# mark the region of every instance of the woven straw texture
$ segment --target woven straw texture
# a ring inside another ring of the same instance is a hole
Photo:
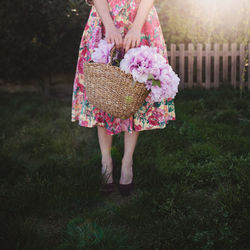
[[[89,103],[103,111],[107,112],[117,118],[123,119],[127,119],[137,112],[142,105],[148,95],[150,91],[147,90],[144,83],[134,82],[132,75],[124,72],[118,67],[107,64],[89,62],[84,64],[84,73],[85,77],[84,80],[86,88],[86,93]]]

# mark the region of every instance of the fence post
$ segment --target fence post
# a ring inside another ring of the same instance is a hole
[[[226,83],[224,82],[228,83],[229,82],[228,71],[228,53],[229,45],[227,44],[223,44],[223,82]]]
[[[236,57],[237,48],[237,45],[238,44],[235,43],[231,44],[231,56],[232,60],[231,64],[232,62],[231,73],[231,79],[232,79],[231,83],[235,89],[236,87],[236,69],[237,71],[236,64],[237,55]]]
[[[171,58],[171,66],[175,72],[176,70],[176,44],[171,44],[171,50],[170,54]]]
[[[206,83],[205,85],[206,89],[210,89],[211,77],[211,54],[210,56],[211,50],[211,46],[210,44],[206,44],[205,48],[206,50],[206,65],[205,69],[206,75],[206,79],[205,83]]]
[[[180,71],[181,87],[184,88],[185,88],[185,84],[184,82],[185,78],[184,73],[185,75],[185,67],[184,52],[184,44],[180,44],[179,51],[180,49],[179,58]]]
[[[218,88],[219,86],[219,71],[220,73],[219,66],[220,66],[219,63],[219,44],[215,44],[214,47],[214,88]]]
[[[241,87],[247,87],[250,91],[250,43],[246,45],[240,43],[240,49],[238,49],[237,43],[227,44],[229,43],[222,44],[222,51],[221,49],[221,44],[215,43],[213,51],[210,43],[205,44],[205,51],[203,48],[204,45],[200,43],[197,44],[197,48],[193,43],[188,43],[188,50],[185,49],[185,44],[182,43],[178,45],[171,43],[171,52],[170,56],[171,66],[175,72],[177,69],[177,57],[179,57],[179,65],[178,74],[180,78],[180,82],[179,87],[180,89],[196,87],[197,86],[209,89],[212,87],[219,88],[221,81],[220,69],[222,72],[222,82],[231,84],[234,88],[238,87],[238,82]],[[196,70],[196,74],[197,84],[194,80],[194,70]],[[194,61],[196,55],[197,61],[196,67],[194,67]],[[203,57],[205,57],[205,70],[203,67]],[[242,74],[245,68],[247,66],[247,71],[245,75]],[[211,83],[212,71],[213,73],[213,84]],[[186,73],[188,73],[188,82],[186,82]],[[214,59],[213,69],[212,67],[212,56]],[[238,81],[238,72],[240,76],[240,84]],[[245,58],[248,58],[248,64],[246,65]],[[205,84],[203,81],[204,76],[203,72],[205,72]],[[238,55],[240,59],[240,65],[238,65]],[[188,65],[186,65],[186,57],[188,57]],[[222,66],[220,58],[222,55]],[[229,62],[231,67],[229,73]],[[229,75],[231,79],[229,80]]]
[[[244,87],[245,75],[244,69],[245,67],[245,46],[244,44],[240,44],[240,88],[243,88]]]
[[[194,58],[193,52],[194,50],[194,47],[192,43],[189,43],[188,46],[188,88],[192,88],[193,86],[193,74],[194,76],[193,72]]]
[[[250,90],[250,42],[248,45],[248,90]]]
[[[197,43],[197,84],[198,86],[202,86],[202,55],[203,45],[199,43],[198,45]]]

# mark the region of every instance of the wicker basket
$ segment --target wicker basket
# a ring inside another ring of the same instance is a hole
[[[89,62],[84,62],[84,82],[86,89],[86,93],[89,103],[103,111],[104,111],[112,115],[116,118],[127,119],[137,112],[144,102],[150,91],[147,90],[144,83],[136,82],[133,79],[132,75],[126,73],[116,66],[112,66],[112,59],[116,48],[114,46],[110,52],[111,58],[111,62],[108,64]]]

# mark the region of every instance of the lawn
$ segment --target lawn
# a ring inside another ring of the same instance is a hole
[[[71,122],[71,101],[54,98],[46,102],[38,95],[23,94],[1,95],[0,102],[1,119],[0,124],[0,179],[0,211],[0,245],[2,250],[35,250],[56,249],[60,250],[101,249],[105,250],[136,249],[150,250],[171,249],[237,249],[241,250],[250,249],[250,116],[250,92],[244,92],[241,98],[239,91],[223,85],[219,90],[187,89],[179,92],[175,99],[176,121],[170,121],[166,128],[140,132],[134,156],[134,178],[136,190],[132,196],[125,198],[120,197],[118,190],[107,198],[98,192],[101,185],[101,159],[96,128],[85,128]],[[112,154],[114,163],[114,178],[118,182],[123,151],[123,133],[113,136]]]

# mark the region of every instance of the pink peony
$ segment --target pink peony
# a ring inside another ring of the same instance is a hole
[[[158,86],[152,86],[151,89],[151,97],[153,101],[158,102],[162,97],[162,88],[161,88]]]
[[[147,89],[152,91],[150,94],[152,99],[156,102],[169,98],[174,98],[178,90],[178,85],[180,80],[166,60],[161,54],[157,53],[157,48],[144,45],[138,48],[132,48],[125,54],[124,58],[120,63],[120,68],[127,73],[132,74],[134,80],[140,82],[145,83]],[[152,84],[152,78],[160,82],[160,86]]]
[[[147,80],[145,84],[148,91],[149,90],[150,90],[152,86],[152,80]]]
[[[178,87],[180,80],[176,73],[173,70],[166,60],[161,54],[157,53],[157,47],[150,47],[146,45],[141,45],[143,46],[137,48],[133,48],[128,51],[123,58],[120,63],[120,69],[125,72],[132,75],[134,80],[145,84],[147,90],[151,90],[150,97],[155,102],[159,102],[165,99],[173,99],[178,91]],[[110,63],[110,51],[115,43],[109,44],[104,40],[100,40],[98,46],[92,55],[92,61],[100,63]]]
[[[172,67],[168,64],[166,64],[160,75],[159,79],[161,82],[161,86],[163,90],[163,98],[165,99],[170,98],[174,98],[176,94],[178,91],[178,87],[180,80],[176,73],[172,70]]]
[[[148,74],[149,74],[153,67],[156,63],[157,59],[156,54],[156,48],[154,48],[147,46],[142,46],[138,48],[133,48],[128,51],[125,55],[123,60],[121,60],[120,65],[121,70],[125,71],[127,73],[131,73],[135,81],[141,82],[145,83],[146,82],[148,78]]]
[[[114,43],[109,44],[109,43],[106,42],[106,40],[101,39],[98,45],[98,48],[95,48],[95,50],[92,54],[91,58],[94,62],[99,63],[105,63],[105,64],[109,63],[111,59],[110,56],[110,52],[112,48],[114,45]]]

